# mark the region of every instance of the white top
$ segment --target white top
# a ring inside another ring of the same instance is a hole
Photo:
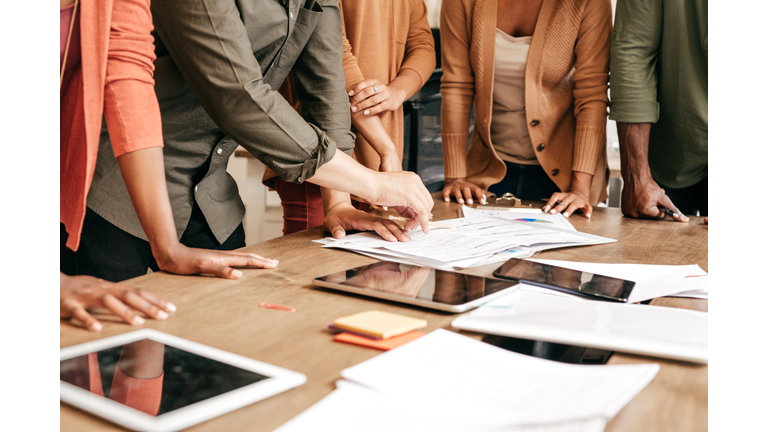
[[[538,163],[528,132],[525,111],[525,69],[532,36],[522,37],[514,37],[507,34],[497,28],[495,40],[495,61],[493,95],[493,109],[491,123],[491,141],[502,160],[527,165],[534,165]]]

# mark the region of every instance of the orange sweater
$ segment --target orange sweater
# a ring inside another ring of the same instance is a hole
[[[611,30],[611,5],[609,0],[543,0],[534,32],[525,72],[525,100],[529,134],[539,163],[562,191],[569,190],[572,170],[594,174],[589,202],[594,205],[607,199],[606,186],[609,174],[606,159],[606,131],[608,72]],[[464,178],[486,189],[504,178],[507,167],[491,145],[490,136],[494,74],[494,58],[497,0],[453,0],[443,2],[441,14],[442,65],[443,69],[441,92],[443,99],[441,111],[442,137],[446,178]],[[469,151],[467,147],[470,112],[475,103],[475,121]]]
[[[427,9],[423,0],[340,0],[344,34],[344,54],[343,61],[347,90],[351,90],[356,85],[365,79],[376,79],[383,83],[388,84],[396,78],[402,69],[410,68],[420,75],[423,85],[429,78],[434,70],[436,63],[434,41],[427,18]],[[403,158],[404,130],[403,110],[401,106],[397,111],[387,111],[377,114],[397,148],[399,159]],[[358,160],[369,168],[379,170],[379,156],[373,148],[358,132],[355,144],[355,154]]]
[[[115,156],[142,149],[163,146],[160,112],[154,89],[153,71],[155,58],[153,39],[150,33],[153,29],[149,0],[82,0],[79,5],[81,44],[81,64],[69,76],[65,76],[60,95],[60,221],[64,223],[68,234],[67,247],[77,251],[85,213],[87,195],[93,178],[103,118],[106,118]]]

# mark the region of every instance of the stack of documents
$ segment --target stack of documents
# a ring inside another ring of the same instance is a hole
[[[465,268],[470,266],[503,261],[513,257],[528,256],[535,250],[562,247],[608,243],[616,240],[575,231],[572,227],[559,227],[552,223],[539,223],[490,217],[478,216],[439,221],[443,223],[453,225],[455,229],[431,229],[429,234],[425,234],[419,229],[413,231],[409,242],[389,242],[382,239],[375,233],[364,233],[351,235],[341,239],[327,238],[322,241],[323,247],[349,250],[379,259],[449,270]]]
[[[652,380],[660,367],[655,364],[600,366],[569,365],[518,354],[448,331],[439,329],[414,341],[345,370],[334,392],[278,429],[279,432],[306,431],[454,431],[597,432]]]

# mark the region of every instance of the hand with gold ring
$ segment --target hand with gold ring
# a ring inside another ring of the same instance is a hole
[[[350,100],[350,107],[353,113],[361,112],[365,115],[374,115],[386,111],[395,111],[401,107],[405,99],[406,95],[405,90],[399,90],[391,86],[386,85],[375,79],[367,79],[354,86],[348,93]]]

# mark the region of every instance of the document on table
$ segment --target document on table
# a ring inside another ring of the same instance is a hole
[[[524,211],[517,212],[513,209],[509,211],[484,210],[480,207],[476,208],[469,207],[464,205],[460,208],[464,217],[491,217],[524,222],[546,224],[551,224],[555,227],[568,229],[573,231],[577,231],[570,222],[560,213],[555,214],[543,213],[532,213]]]
[[[611,264],[575,262],[554,260],[530,259],[534,262],[628,280],[636,283],[629,297],[628,303],[634,303],[665,296],[678,296],[708,299],[708,274],[697,265],[660,265],[638,264]],[[554,294],[556,291],[539,288],[535,288],[534,291]],[[561,294],[565,296],[571,295]]]
[[[387,242],[374,233],[364,233],[351,235],[341,239],[326,238],[324,247],[338,248],[369,254],[374,254],[385,259],[400,258],[411,264],[424,265],[441,268],[462,268],[470,266],[487,259],[493,255],[513,249],[525,249],[547,247],[558,247],[607,243],[615,240],[552,226],[541,226],[537,224],[485,217],[473,217],[447,220],[441,222],[453,225],[456,229],[432,229],[428,235],[418,229],[413,231],[409,242]]]
[[[606,423],[605,419],[599,418],[551,424],[514,426],[502,428],[482,427],[475,422],[473,413],[469,413],[462,419],[443,419],[438,412],[433,412],[423,406],[388,396],[352,382],[344,380],[336,382],[337,389],[305,411],[280,427],[274,432],[303,432],[307,431],[332,432],[393,432],[468,432],[555,432],[603,432]]]
[[[388,396],[438,413],[444,419],[459,422],[470,412],[475,425],[486,427],[560,423],[600,418],[610,419],[653,379],[660,367],[655,364],[599,366],[570,365],[536,358],[508,351],[446,330],[438,329],[423,337],[342,371],[342,377]]]

